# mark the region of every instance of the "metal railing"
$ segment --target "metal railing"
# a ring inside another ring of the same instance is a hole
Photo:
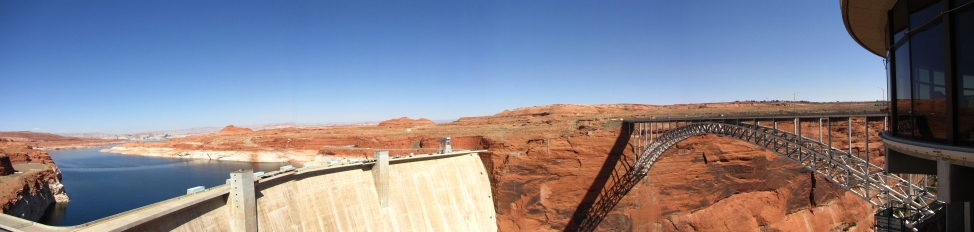
[[[942,205],[931,190],[927,178],[916,179],[911,175],[906,179],[894,174],[890,174],[882,168],[869,162],[869,121],[882,121],[885,129],[886,117],[882,114],[865,114],[863,115],[841,115],[815,116],[811,115],[739,117],[732,118],[722,117],[691,117],[636,119],[626,120],[632,129],[631,140],[636,153],[633,169],[633,179],[640,179],[646,176],[652,166],[666,150],[681,141],[693,136],[707,134],[721,135],[753,144],[783,156],[797,163],[862,198],[882,211],[891,212],[893,217],[903,220],[906,227],[912,227],[933,216]],[[831,146],[833,131],[831,127],[837,119],[848,123],[849,142],[848,150],[839,149]],[[865,152],[853,149],[853,117],[865,120]],[[818,140],[800,135],[803,123],[813,124],[817,120],[819,128]],[[794,130],[790,132],[779,129],[778,122],[790,122],[794,125]],[[828,121],[828,140],[823,137],[823,121]],[[761,122],[772,121],[773,127],[761,126]]]

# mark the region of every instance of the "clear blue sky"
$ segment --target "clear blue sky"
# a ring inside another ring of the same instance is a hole
[[[126,133],[198,127],[288,122],[309,123],[375,121],[404,116],[443,119],[485,115],[520,107],[561,103],[584,104],[623,103],[663,104],[775,99],[790,100],[797,90],[799,100],[820,101],[880,100],[886,82],[882,59],[861,48],[847,33],[842,23],[838,1],[477,1],[166,1],[0,1],[0,131],[31,130],[59,133],[86,132]]]

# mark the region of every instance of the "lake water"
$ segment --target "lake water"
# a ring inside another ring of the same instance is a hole
[[[204,186],[208,188],[224,184],[230,172],[240,169],[251,169],[255,171],[274,171],[289,163],[258,163],[155,157],[106,153],[99,152],[102,148],[55,150],[48,152],[62,172],[62,182],[71,202],[52,205],[39,222],[49,225],[68,226],[81,224],[185,194],[187,189],[197,186]]]

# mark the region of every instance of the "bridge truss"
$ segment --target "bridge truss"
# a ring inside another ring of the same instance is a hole
[[[890,216],[902,220],[904,225],[910,228],[933,216],[942,205],[936,198],[935,176],[923,175],[917,178],[911,174],[890,174],[882,168],[869,162],[869,142],[864,143],[866,149],[858,149],[853,146],[854,119],[864,127],[865,135],[858,141],[869,141],[869,123],[883,122],[883,129],[886,124],[886,116],[881,114],[873,115],[750,117],[732,118],[717,117],[711,118],[688,117],[682,118],[661,118],[625,120],[631,128],[630,140],[635,151],[632,174],[636,180],[646,176],[652,166],[666,150],[675,144],[692,136],[710,134],[728,137],[753,144],[783,156],[797,163],[862,198],[878,208],[882,212],[889,212]],[[843,126],[848,132],[847,150],[833,147],[833,125]],[[818,140],[808,137],[813,131],[802,133],[802,128],[814,127],[817,123],[818,129]],[[779,121],[791,124],[795,127],[790,132],[778,127]],[[771,123],[770,127],[761,125],[761,123]]]

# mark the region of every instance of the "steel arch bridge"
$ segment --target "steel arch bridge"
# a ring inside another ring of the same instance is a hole
[[[908,228],[913,228],[919,223],[930,218],[942,207],[931,187],[930,176],[921,176],[920,180],[911,175],[906,177],[886,172],[883,168],[868,162],[870,154],[867,141],[865,149],[853,149],[853,120],[865,128],[865,140],[869,139],[869,123],[882,122],[885,129],[886,115],[881,114],[831,116],[821,115],[745,117],[697,117],[630,119],[622,120],[630,133],[629,141],[636,155],[631,163],[631,169],[625,172],[622,184],[617,183],[608,189],[609,195],[625,194],[640,180],[648,175],[650,169],[663,153],[675,144],[692,136],[710,134],[732,138],[752,144],[776,153],[801,165],[805,168],[853,193],[875,206],[882,215],[899,220]],[[603,211],[581,222],[581,228],[594,229],[601,220],[622,197],[605,197],[601,195],[592,211]],[[848,135],[847,151],[832,146],[833,124],[845,125]],[[814,132],[802,133],[802,127],[818,126],[818,139],[807,137]],[[791,132],[778,127],[779,122],[791,123],[794,127]],[[762,122],[771,123],[770,127],[761,125]],[[828,132],[822,133],[827,126]]]

